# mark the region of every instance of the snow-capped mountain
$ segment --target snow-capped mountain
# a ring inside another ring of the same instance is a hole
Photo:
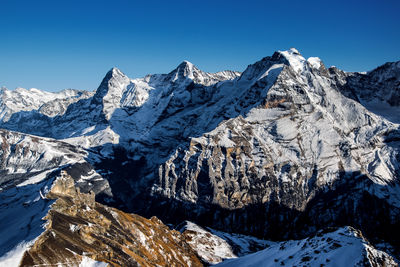
[[[41,114],[51,117],[64,114],[65,110],[70,104],[89,97],[94,93],[91,92],[69,89],[64,90],[57,93],[47,92],[34,88],[28,90],[23,88],[17,88],[14,90],[9,90],[3,86],[0,90],[0,120],[4,122],[8,121],[12,114],[23,111],[36,111]]]
[[[94,193],[103,193],[102,201],[124,210],[147,216],[158,215],[164,222],[177,224],[187,219],[215,229],[273,239],[304,238],[328,226],[341,226],[350,225],[362,231],[372,243],[389,242],[394,248],[393,253],[400,256],[400,238],[396,230],[400,225],[400,62],[387,63],[367,73],[348,73],[333,67],[327,68],[318,57],[306,59],[295,49],[279,51],[249,66],[242,72],[226,71],[215,73],[203,72],[186,60],[168,74],[156,74],[132,80],[115,67],[109,71],[95,92],[81,94],[75,91],[56,96],[46,95],[42,104],[34,104],[26,92],[20,96],[7,90],[3,91],[1,128],[12,135],[25,136],[32,142],[33,138],[56,144],[53,150],[68,149],[75,151],[61,154],[76,155],[69,165],[75,166],[76,184],[83,177],[92,177],[92,181],[100,180],[104,187]],[[27,169],[36,167],[35,156],[28,156],[16,149],[21,139],[7,136],[2,142],[8,145],[4,166],[1,170],[9,184],[17,184],[16,179],[27,180],[31,174]],[[43,161],[47,144],[37,155]],[[45,165],[49,170],[56,167],[50,159]],[[62,165],[67,164],[67,157],[63,157]],[[62,101],[62,108],[58,105],[55,101]]]
[[[210,131],[199,134],[191,133],[188,141],[178,146],[167,160],[154,170],[153,177],[158,182],[153,185],[153,194],[158,194],[167,199],[175,199],[180,203],[194,203],[188,206],[213,205],[222,209],[221,215],[216,218],[213,208],[201,213],[192,207],[185,210],[195,216],[213,218],[213,223],[220,228],[230,227],[234,231],[246,230],[268,236],[273,235],[277,238],[301,231],[310,232],[317,225],[343,223],[372,228],[371,232],[388,229],[379,222],[371,222],[370,218],[378,217],[395,218],[399,213],[399,127],[395,122],[374,113],[359,102],[342,94],[346,87],[345,74],[334,68],[326,69],[321,62],[314,58],[310,61],[305,60],[295,49],[277,53],[247,68],[241,77],[229,84],[221,85],[221,90],[226,85],[230,89],[229,100],[219,98],[216,107],[222,107],[220,112],[207,112],[207,108],[202,108],[202,113],[196,122],[213,121],[205,117],[217,114],[226,118]],[[364,86],[372,86],[375,78],[366,74]],[[371,202],[379,208],[365,211],[365,202]],[[305,229],[308,222],[312,222],[309,229]],[[352,80],[355,73],[347,75]],[[191,117],[185,113],[186,122]],[[396,220],[391,220],[390,224],[397,224]],[[400,87],[393,87],[394,92]],[[360,95],[359,99],[367,99]],[[259,208],[264,212],[259,214]]]
[[[0,143],[1,147],[0,154],[1,173],[0,180],[0,192],[12,187],[22,187],[40,182],[53,175],[61,169],[65,169],[71,173],[80,186],[81,190],[88,191],[92,190],[98,194],[103,192],[104,193],[110,194],[110,189],[107,181],[100,176],[87,161],[88,152],[82,149],[61,141],[47,138],[43,138],[26,134],[0,129]]]

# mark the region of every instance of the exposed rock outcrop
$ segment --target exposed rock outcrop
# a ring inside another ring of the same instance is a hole
[[[175,230],[171,230],[155,217],[149,220],[137,215],[125,213],[113,208],[107,207],[96,202],[93,193],[86,194],[75,188],[73,179],[64,172],[61,177],[56,180],[47,197],[52,198],[57,198],[46,217],[47,222],[45,231],[25,254],[21,262],[21,266],[45,265],[78,266],[86,256],[96,261],[107,263],[111,266],[203,266],[192,249],[185,241],[185,237]]]
[[[63,114],[53,117],[42,114],[21,112],[13,114],[10,120],[0,122],[1,127],[61,139],[73,145],[86,148],[88,153],[86,160],[96,168],[96,172],[109,181],[114,197],[104,202],[119,208],[148,216],[155,215],[168,223],[177,223],[189,219],[203,225],[227,231],[238,232],[274,239],[303,238],[327,226],[351,225],[361,230],[373,242],[388,241],[400,250],[400,237],[397,230],[400,226],[400,153],[399,62],[388,63],[368,73],[348,73],[333,67],[327,69],[319,58],[305,59],[295,48],[287,51],[279,51],[251,65],[242,73],[231,72],[209,73],[202,72],[189,62],[184,62],[168,74],[157,74],[131,80],[115,68],[108,73],[93,97],[70,104]]]

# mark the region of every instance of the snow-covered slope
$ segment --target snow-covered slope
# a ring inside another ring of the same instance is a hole
[[[185,241],[185,237],[178,232],[171,230],[155,217],[149,220],[134,214],[128,214],[100,204],[95,201],[95,195],[92,193],[84,194],[74,186],[74,179],[64,171],[52,185],[45,198],[52,199],[57,199],[51,206],[45,218],[46,222],[45,230],[27,250],[20,261],[19,266],[92,266],[125,266],[202,266],[201,262]]]
[[[184,211],[199,219],[207,216],[217,228],[250,232],[279,238],[313,232],[317,225],[343,223],[356,225],[368,228],[367,233],[374,234],[377,226],[384,233],[388,228],[379,222],[370,222],[371,217],[381,217],[390,218],[390,225],[398,225],[400,190],[398,181],[400,173],[399,162],[400,152],[399,125],[370,111],[359,102],[346,96],[341,92],[346,81],[337,81],[337,71],[325,68],[322,62],[314,58],[308,62],[295,49],[279,52],[248,67],[238,79],[219,85],[211,99],[203,106],[194,109],[188,108],[173,113],[162,122],[152,127],[149,135],[165,141],[158,146],[165,146],[173,132],[177,140],[190,136],[187,141],[181,142],[165,161],[147,175],[147,179],[153,182],[153,195],[160,195],[165,199],[173,199],[187,207]],[[154,164],[162,155],[157,149],[158,157],[151,157],[151,151],[146,150],[149,163]],[[169,218],[183,213],[182,209],[176,208]],[[210,206],[222,208],[218,217]],[[381,208],[368,210],[366,202]],[[211,122],[215,127],[203,125]]]
[[[0,155],[1,173],[0,182],[1,188],[37,183],[45,178],[47,174],[57,169],[61,166],[66,166],[73,163],[79,162],[83,162],[88,153],[83,150],[78,149],[68,144],[54,140],[5,130],[0,130],[0,142],[1,148]]]
[[[217,231],[210,228],[206,229],[190,221],[186,221],[177,226],[177,228],[185,237],[187,242],[199,257],[203,261],[209,264],[216,264],[224,260],[249,254],[253,252],[258,251],[267,247],[274,243],[270,241],[258,239],[254,237]]]
[[[174,94],[178,95],[172,99],[176,101],[173,105],[183,105],[181,97],[188,98],[188,92],[181,92],[194,82],[200,85],[213,85],[219,82],[236,78],[241,73],[230,71],[224,71],[216,73],[207,73],[199,70],[192,64],[186,61],[168,74],[149,75],[143,78],[131,80],[117,68],[111,69],[106,75],[93,97],[86,97],[69,104],[66,111],[55,116],[44,116],[35,112],[21,112],[13,114],[11,119],[2,121],[1,127],[33,134],[60,139],[66,138],[68,142],[86,147],[97,147],[109,143],[114,144],[121,143],[120,135],[125,143],[149,130],[162,114]],[[204,101],[195,96],[194,101]]]
[[[44,231],[42,219],[47,213],[52,202],[44,197],[51,187],[54,180],[59,174],[62,169],[68,172],[74,179],[78,187],[84,192],[93,191],[100,195],[111,196],[111,190],[107,181],[100,176],[86,160],[88,153],[83,150],[66,143],[52,139],[39,137],[0,129],[0,237],[0,265],[17,266],[24,250]]]
[[[44,222],[42,219],[47,213],[52,202],[44,198],[51,186],[51,180],[44,180],[33,184],[29,184],[24,186],[11,188],[0,192],[0,266],[18,266],[24,252],[44,230]]]
[[[232,247],[223,239],[215,235],[213,235],[208,231],[197,225],[186,220],[185,224],[179,230],[185,236],[188,243],[203,261],[209,264],[215,264],[220,262],[223,260],[237,257],[233,252]]]
[[[0,153],[0,192],[13,187],[20,187],[31,184],[36,184],[52,176],[61,169],[65,169],[72,173],[75,180],[81,184],[81,188],[85,191],[93,190],[97,193],[106,192],[110,194],[108,183],[100,176],[86,160],[88,156],[88,152],[82,149],[60,141],[48,138],[44,138],[0,129],[0,144],[1,148]]]
[[[23,88],[17,88],[14,90],[9,90],[3,87],[0,90],[0,121],[5,122],[9,120],[12,114],[23,111],[34,111],[52,117],[56,115],[62,115],[70,104],[82,99],[90,97],[93,93],[78,90],[68,89],[55,93],[47,92],[34,88],[28,90]]]
[[[363,104],[366,108],[383,117],[395,123],[400,123],[400,116],[398,115],[400,111],[400,62],[389,62],[365,74],[359,73],[355,73],[347,74],[348,78],[348,82],[341,91]],[[335,72],[339,73],[341,72],[337,71]]]
[[[317,235],[301,240],[293,240],[282,242],[277,242],[266,249],[240,258],[224,261],[216,266],[239,267],[245,266],[247,267],[268,266],[361,266],[398,266],[397,262],[391,256],[386,253],[376,249],[364,238],[361,232],[351,227],[343,227],[331,232],[321,231]]]
[[[63,140],[71,145],[86,148],[88,164],[94,165],[97,173],[108,179],[113,192],[113,199],[118,207],[148,215],[157,215],[168,222],[176,223],[189,219],[217,229],[279,239],[304,237],[325,226],[354,225],[374,240],[386,239],[400,248],[400,236],[393,230],[400,227],[400,160],[399,71],[400,62],[388,63],[368,73],[347,73],[333,67],[328,69],[318,57],[306,59],[295,49],[285,51],[279,51],[247,67],[243,73],[228,71],[211,74],[201,71],[189,62],[184,62],[168,74],[149,75],[143,78],[131,79],[115,68],[109,71],[94,94],[68,105],[65,112],[56,112],[56,116],[23,111],[13,113],[8,121],[2,119],[0,127]]]

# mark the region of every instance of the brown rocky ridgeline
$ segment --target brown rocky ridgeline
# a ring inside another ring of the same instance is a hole
[[[47,198],[57,199],[44,219],[47,220],[46,229],[30,249],[26,251],[19,266],[39,266],[43,265],[50,266],[79,266],[85,256],[97,261],[104,262],[111,266],[203,266],[196,254],[186,242],[184,235],[175,230],[171,230],[156,217],[152,217],[150,220],[134,214],[128,214],[101,204],[97,203],[93,193],[87,194],[81,193],[79,189],[74,186],[74,181],[66,172],[62,172],[61,177],[56,180]]]

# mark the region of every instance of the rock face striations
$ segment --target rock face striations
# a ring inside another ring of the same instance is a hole
[[[37,239],[33,245],[23,256],[20,266],[53,265],[60,264],[64,266],[80,266],[85,256],[97,262],[103,262],[113,266],[203,266],[194,252],[186,242],[184,236],[175,230],[171,230],[154,216],[149,220],[137,215],[129,214],[120,211],[97,203],[93,192],[88,194],[82,193],[74,185],[74,180],[63,171],[61,176],[56,180],[47,196],[49,198],[57,198],[46,216],[46,230]]]
[[[400,174],[399,163],[400,153],[399,124],[377,115],[362,105],[368,100],[361,86],[376,86],[376,70],[364,76],[364,83],[356,90],[352,90],[359,101],[345,96],[342,92],[355,85],[354,80],[359,74],[347,74],[332,68],[327,70],[321,62],[307,61],[294,50],[278,53],[249,67],[236,82],[239,91],[241,80],[257,78],[257,82],[252,84],[242,97],[238,97],[230,104],[239,108],[245,100],[251,101],[253,107],[246,112],[222,121],[216,128],[197,137],[193,137],[175,149],[171,156],[154,171],[153,193],[167,199],[175,199],[178,203],[177,213],[183,204],[189,206],[185,211],[203,223],[212,218],[215,227],[250,233],[276,238],[300,237],[304,233],[312,233],[317,226],[352,225],[359,227],[371,234],[379,232],[382,238],[390,237],[399,224],[399,183]],[[394,95],[399,89],[398,84],[392,81],[394,76],[387,73],[389,82],[383,81],[387,76],[382,77],[380,84],[395,84],[373,94],[382,94],[381,102],[386,101],[383,92],[392,90]],[[279,72],[270,83],[272,72],[278,68]],[[387,102],[394,112],[398,107]],[[388,218],[384,224],[379,218]]]
[[[247,67],[243,72],[226,71],[215,73],[203,72],[186,60],[170,73],[148,75],[143,78],[131,79],[115,68],[109,71],[95,92],[68,91],[53,97],[63,108],[48,99],[39,106],[32,105],[32,95],[48,95],[35,89],[29,93],[20,89],[19,99],[4,88],[0,91],[2,115],[0,121],[2,140],[0,187],[4,192],[16,185],[50,183],[62,169],[68,172],[82,192],[94,191],[96,200],[127,212],[133,212],[149,217],[155,215],[167,223],[177,224],[188,219],[205,227],[278,240],[293,238],[304,238],[325,228],[349,225],[361,230],[372,244],[390,243],[391,252],[400,256],[400,236],[397,230],[400,226],[400,62],[387,63],[367,73],[348,73],[333,67],[327,68],[318,57],[306,59],[295,49],[277,52]],[[44,192],[44,184],[39,184],[40,192]],[[63,196],[59,202],[68,200]],[[34,140],[40,140],[38,147]]]

